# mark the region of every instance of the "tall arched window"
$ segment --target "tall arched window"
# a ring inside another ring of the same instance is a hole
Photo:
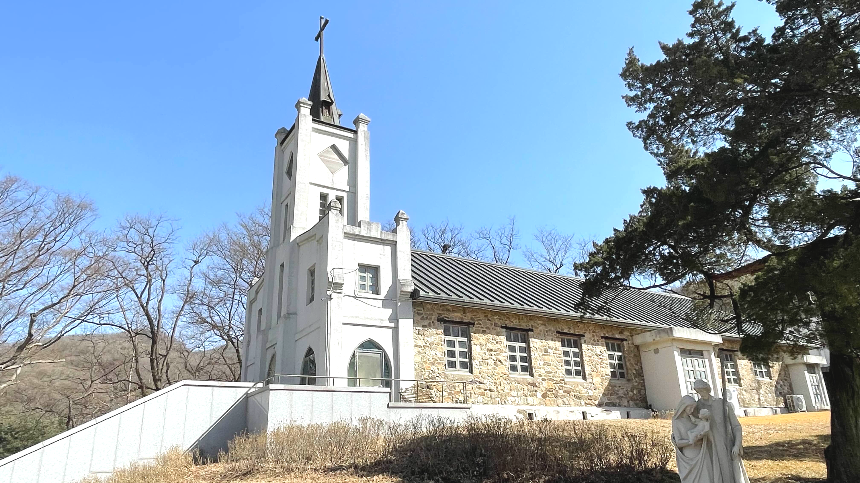
[[[312,348],[309,347],[306,352],[302,361],[301,370],[301,376],[316,376],[316,369],[315,354]],[[302,377],[300,380],[300,384],[305,385],[315,385],[316,381],[314,377]]]
[[[354,387],[391,387],[391,364],[389,359],[383,348],[379,344],[372,340],[368,339],[357,347],[354,351],[350,360],[348,368],[348,385]]]
[[[274,382],[270,379],[275,375],[276,369],[276,354],[272,354],[268,365],[266,378],[268,383]]]

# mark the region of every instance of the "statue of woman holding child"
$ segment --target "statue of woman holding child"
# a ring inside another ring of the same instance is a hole
[[[710,393],[712,388],[705,380],[695,380],[694,388],[699,396],[699,401],[688,395],[681,398],[672,421],[672,441],[676,448],[676,459],[681,483],[749,483],[742,459],[742,429],[731,405],[722,398],[714,398]]]

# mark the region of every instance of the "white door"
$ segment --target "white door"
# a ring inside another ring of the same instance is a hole
[[[819,375],[817,366],[812,364],[807,364],[806,375],[807,381],[812,399],[812,405],[815,410],[819,410],[828,405],[825,399],[822,381],[820,374]]]
[[[700,379],[707,381],[713,387],[712,383],[709,376],[708,361],[705,355],[704,351],[698,350],[681,349],[680,351],[684,378],[687,394],[696,395],[696,393],[693,385],[695,380]]]

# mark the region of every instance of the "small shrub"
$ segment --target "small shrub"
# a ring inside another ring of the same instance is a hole
[[[43,441],[63,431],[62,427],[57,420],[49,419],[40,419],[28,417],[23,415],[7,414],[0,417],[0,459],[18,452]]]

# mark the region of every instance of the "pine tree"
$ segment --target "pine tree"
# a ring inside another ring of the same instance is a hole
[[[647,65],[630,50],[621,76],[630,92],[623,99],[645,117],[627,126],[656,159],[665,176],[666,186],[646,188],[639,213],[631,216],[578,267],[587,277],[585,305],[608,289],[630,285],[660,287],[683,285],[695,297],[699,327],[712,331],[737,330],[744,335],[741,351],[764,359],[787,344],[799,347],[818,343],[830,348],[831,445],[826,452],[829,481],[860,482],[860,142],[860,3],[855,0],[769,0],[783,20],[769,39],[754,29],[743,33],[732,18],[733,4],[697,0],[690,11],[693,21],[687,39],[661,45],[662,58]]]

